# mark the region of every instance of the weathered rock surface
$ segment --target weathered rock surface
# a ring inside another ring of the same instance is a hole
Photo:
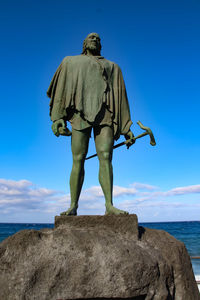
[[[0,300],[19,300],[98,299],[166,300],[196,300],[200,299],[195,281],[189,256],[183,243],[178,241],[166,232],[138,227],[136,214],[127,216],[98,216],[56,217],[55,224],[55,229],[35,230],[24,230],[4,240],[0,245]]]

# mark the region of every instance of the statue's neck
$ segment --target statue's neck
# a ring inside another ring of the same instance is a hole
[[[87,49],[86,51],[86,55],[91,56],[100,56],[100,55],[99,51],[93,50],[95,51]]]

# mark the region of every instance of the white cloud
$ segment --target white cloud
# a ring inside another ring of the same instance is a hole
[[[9,211],[23,208],[27,210],[44,210],[48,209],[51,203],[57,203],[55,202],[61,203],[63,195],[59,195],[59,192],[52,190],[38,187],[29,181],[25,180],[16,181],[12,180],[0,179],[0,203],[1,211]]]
[[[136,189],[140,189],[153,190],[158,189],[158,187],[156,186],[154,186],[147,184],[135,182],[136,183],[134,183],[130,185],[136,188]]]
[[[103,197],[103,192],[100,186],[93,186],[83,191],[81,196],[83,200],[84,199],[88,199],[88,198],[90,199],[92,197]]]
[[[2,214],[10,214],[14,212],[37,212],[51,214],[58,214],[69,207],[70,203],[70,195],[62,193],[58,191],[36,186],[32,182],[25,180],[16,181],[12,180],[0,179],[0,208]],[[179,201],[174,202],[174,197],[189,194],[200,193],[200,185],[196,185],[181,187],[177,187],[167,191],[158,190],[158,187],[141,183],[132,183],[129,187],[117,186],[115,185],[113,188],[114,204],[118,207],[122,209],[134,212],[135,209],[141,209],[143,210],[157,207],[165,209],[170,206],[176,208],[186,206],[185,204]],[[105,202],[102,190],[100,186],[93,186],[82,191],[80,198],[80,208],[79,213],[84,214],[103,214],[105,209]],[[170,200],[165,199],[166,197]]]
[[[4,179],[0,179],[0,189],[4,189],[13,188],[17,187],[17,189],[23,189],[32,185],[32,183],[31,182],[27,180],[23,180],[17,181]]]
[[[122,196],[133,195],[137,194],[138,191],[137,191],[135,187],[127,187],[129,188],[118,186],[114,186],[113,189],[113,196],[116,197]]]
[[[137,198],[134,199],[138,201],[139,202],[148,201],[153,199],[157,199],[159,198],[176,196],[190,194],[196,194],[200,193],[200,185],[193,185],[191,186],[179,187],[171,189],[172,190],[166,191],[160,191],[138,192],[137,194]]]
[[[84,200],[88,200],[96,198],[103,198],[104,196],[103,192],[100,186],[93,186],[89,188],[81,192],[81,198],[84,202]],[[113,188],[113,196],[116,197],[131,195],[133,195],[137,194],[138,191],[133,187],[125,187],[114,185]]]
[[[5,198],[9,200],[13,200],[15,198],[22,198],[25,196],[29,198],[34,197],[46,197],[55,194],[55,191],[44,188],[39,188],[34,185],[29,181],[25,180],[16,181],[10,180],[0,179],[0,199]]]
[[[193,185],[184,187],[179,187],[169,190],[171,191],[166,192],[166,196],[177,195],[191,194],[196,193],[200,193],[200,185]]]

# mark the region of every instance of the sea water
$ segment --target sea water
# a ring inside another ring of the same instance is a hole
[[[165,230],[166,231],[180,241],[184,242],[189,254],[191,257],[200,256],[200,221],[191,221],[189,222],[172,222],[150,223],[141,223],[138,225],[145,227],[161,230]],[[54,224],[41,224],[35,223],[37,224],[15,223],[0,223],[0,242],[9,236],[12,235],[21,230],[28,229],[33,229],[38,230],[44,228],[54,228]],[[200,275],[200,259],[191,259],[195,275]]]
[[[191,257],[200,257],[200,221],[190,221],[186,222],[172,222],[150,223],[141,223],[140,225],[144,227],[152,228],[153,229],[164,230],[166,231],[177,239],[183,242],[185,245],[187,249],[190,256]],[[192,264],[194,273],[196,275],[200,275],[200,259],[191,259]]]

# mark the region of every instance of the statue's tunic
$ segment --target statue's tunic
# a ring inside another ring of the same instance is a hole
[[[121,134],[125,134],[128,132],[132,122],[130,118],[130,112],[124,83],[121,71],[118,65],[100,56],[94,56],[79,55],[65,57],[55,73],[48,90],[47,95],[51,98],[50,105],[50,112],[51,120],[54,121],[62,118],[71,122],[73,128],[80,130],[98,124],[113,125],[115,139],[117,140]],[[84,121],[80,123],[80,117]],[[102,114],[104,115],[102,119]]]

